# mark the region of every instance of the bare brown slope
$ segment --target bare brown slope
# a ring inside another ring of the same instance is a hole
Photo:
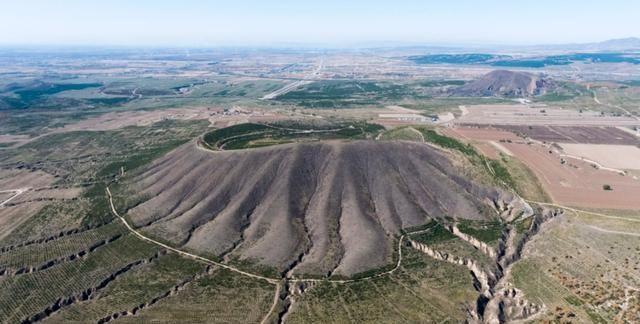
[[[283,271],[293,268],[296,274],[336,274],[349,275],[385,265],[392,261],[394,241],[402,228],[424,224],[432,218],[450,217],[480,219],[485,217],[479,211],[491,204],[499,195],[496,191],[480,187],[457,175],[457,171],[443,154],[423,144],[360,141],[348,143],[337,142],[287,145],[246,151],[210,152],[198,149],[190,143],[168,154],[134,179],[134,189],[147,199],[128,212],[136,226],[180,246],[200,252],[234,258],[255,260]]]
[[[527,97],[546,93],[548,89],[552,87],[552,81],[530,73],[509,71],[505,70],[496,70],[485,75],[479,79],[466,84],[462,87],[458,88],[453,91],[454,95],[465,96],[490,96],[513,97]]]

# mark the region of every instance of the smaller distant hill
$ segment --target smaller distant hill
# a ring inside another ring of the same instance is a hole
[[[626,38],[612,39],[600,42],[576,44],[566,44],[544,45],[535,46],[532,48],[538,48],[550,50],[560,50],[576,52],[634,52],[640,50],[640,38],[636,37],[630,37]]]
[[[585,44],[583,45],[584,49],[590,50],[603,51],[625,51],[640,50],[640,38],[634,37],[627,38],[613,39],[597,43]]]
[[[483,76],[479,79],[468,83],[463,86],[452,90],[452,95],[459,96],[482,97],[496,96],[501,97],[528,97],[546,94],[550,89],[555,88],[553,81],[540,75],[536,75],[529,73],[504,70],[495,70]]]

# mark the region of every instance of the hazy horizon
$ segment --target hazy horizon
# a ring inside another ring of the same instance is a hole
[[[135,3],[119,0],[107,3],[95,1],[63,0],[54,2],[39,0],[28,0],[4,4],[0,13],[0,28],[6,32],[0,34],[0,45],[137,46],[178,46],[182,47],[311,45],[316,46],[357,46],[361,44],[442,45],[526,45],[597,42],[612,39],[640,36],[640,23],[636,18],[640,3],[622,0],[614,0],[598,4],[572,0],[559,3],[547,0],[524,4],[493,0],[486,1],[480,6],[468,0],[451,3],[431,3],[411,0],[391,3],[355,0],[347,3],[333,0],[314,3],[300,3],[288,0],[278,2],[249,0],[224,3],[189,0],[179,3],[143,0]]]

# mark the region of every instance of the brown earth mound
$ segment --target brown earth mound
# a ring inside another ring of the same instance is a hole
[[[274,267],[284,272],[292,269],[296,274],[349,275],[393,263],[395,242],[402,228],[425,224],[432,218],[450,217],[472,219],[484,219],[496,213],[490,207],[503,208],[514,197],[473,183],[463,177],[442,152],[423,144],[399,142],[356,141],[352,142],[327,142],[285,145],[260,149],[228,152],[211,152],[199,149],[191,142],[170,153],[133,178],[132,187],[143,199],[128,213],[134,223],[145,231],[183,248],[229,259],[252,260]]]
[[[485,97],[489,96],[512,97],[527,97],[544,94],[552,86],[552,82],[547,79],[530,73],[509,71],[505,70],[496,70],[485,75],[479,79],[466,84],[457,89],[453,90],[453,94],[459,96],[480,96]]]

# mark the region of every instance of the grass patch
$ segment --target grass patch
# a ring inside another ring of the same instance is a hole
[[[461,232],[470,235],[483,242],[488,243],[493,243],[499,240],[502,234],[504,227],[502,223],[497,220],[495,220],[488,222],[475,222],[468,220],[462,219],[459,224],[458,228]]]
[[[401,128],[396,128],[385,132],[381,135],[380,139],[385,140],[399,140],[419,142],[423,142],[423,137],[420,132],[415,129],[411,127],[399,127]]]
[[[450,137],[439,134],[435,130],[423,127],[416,127],[423,135],[425,140],[444,148],[460,152],[465,156],[474,167],[486,169],[493,182],[501,186],[517,190],[517,185],[507,168],[498,160],[489,159],[477,152],[471,144],[466,144]]]
[[[429,227],[427,232],[416,234],[410,235],[414,240],[428,245],[440,243],[458,238],[454,235],[441,224],[437,222],[433,221],[435,224]]]
[[[518,234],[523,234],[529,230],[533,221],[533,217],[529,217],[519,220],[515,223],[515,227]]]
[[[460,152],[470,157],[480,157],[480,156],[471,144],[465,144],[453,138],[438,134],[435,130],[423,128],[419,128],[423,135],[425,140],[429,142],[433,143],[444,148],[455,150]]]
[[[205,134],[203,138],[204,144],[211,149],[218,149],[233,150],[255,148],[287,143],[338,139],[343,140],[351,140],[371,138],[383,130],[383,126],[361,122],[339,123],[334,124],[318,126],[306,123],[286,122],[288,123],[260,124],[242,124],[216,130]]]

